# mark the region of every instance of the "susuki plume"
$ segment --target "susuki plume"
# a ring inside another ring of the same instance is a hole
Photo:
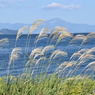
[[[43,55],[45,51],[52,50],[54,49],[54,45],[50,45],[45,47],[44,48],[42,51]]]
[[[35,54],[40,54],[42,50],[42,48],[38,47],[40,48],[36,48],[33,50],[32,51],[30,54],[30,57],[34,57]]]
[[[47,38],[48,36],[47,32],[49,31],[49,28],[43,28],[37,37],[35,42],[36,42],[41,39]]]
[[[0,45],[1,47],[4,43],[8,42],[8,39],[6,38],[2,39],[0,41]]]
[[[76,57],[80,57],[81,55],[81,53],[79,52],[77,52],[73,54],[71,54],[73,55],[69,58],[72,59]]]
[[[31,25],[30,28],[28,32],[28,37],[34,29],[38,29],[37,25],[38,26],[41,24],[45,24],[41,21],[45,21],[42,19],[38,19],[36,20],[35,20],[33,24],[32,23],[32,27]]]
[[[29,26],[25,26],[21,28],[20,28],[17,33],[16,40],[21,36],[22,32],[24,32],[24,30]]]
[[[67,52],[61,51],[57,51],[57,52],[53,57],[53,59],[57,58],[59,56],[65,56],[66,57],[68,55]],[[52,58],[52,57],[51,56],[51,58]]]
[[[46,57],[41,57],[37,60],[36,64],[37,64],[41,61],[47,60],[46,59]]]
[[[85,43],[85,41],[86,43],[89,38],[95,38],[95,32],[90,32],[92,33],[87,34],[83,41],[81,45]]]
[[[8,65],[9,65],[13,62],[12,61],[16,60],[19,56],[19,53],[21,53],[20,50],[21,52],[21,48],[14,48],[11,53],[10,58]]]
[[[74,36],[73,39],[69,42],[69,46],[73,41],[78,40],[84,40],[85,36],[83,35],[79,35],[81,34]]]
[[[57,42],[57,43],[62,39],[66,37],[72,37],[72,35],[67,31],[63,31],[59,36]]]
[[[56,27],[51,31],[50,36],[51,37],[52,37],[51,43],[55,38],[57,38],[59,35],[60,34],[64,31],[67,31],[67,29],[63,27],[58,26]]]

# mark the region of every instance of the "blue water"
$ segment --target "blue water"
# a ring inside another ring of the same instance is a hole
[[[15,38],[16,40],[16,35],[0,35],[0,39],[7,38],[8,38],[9,42],[3,45],[3,46],[0,50],[0,76],[8,74],[7,73],[8,65],[10,54],[13,48],[17,47],[21,47],[21,52],[23,53],[21,53],[19,58],[17,60],[16,59],[12,65],[11,63],[10,70],[10,74],[12,74],[16,75],[21,74],[25,69],[26,71],[25,63],[28,61],[30,52],[35,48],[40,47],[44,47],[49,44],[51,43],[49,43],[50,41],[48,39],[40,40],[35,46],[34,42],[36,38],[37,35],[36,34],[32,34],[30,40],[28,41],[29,43],[29,45],[30,46],[26,47],[27,45],[27,35],[24,35],[20,36],[18,40],[17,39],[17,43],[16,41]],[[63,58],[59,58],[55,59],[53,63],[50,66],[48,70],[48,73],[53,73],[57,66],[60,66],[58,65],[62,63],[60,62],[68,61],[70,57],[73,53],[78,51],[79,47],[78,46],[80,45],[81,41],[77,42],[79,41],[74,42],[73,45],[67,47],[68,44],[71,39],[71,38],[69,39],[65,39],[60,42],[56,47],[55,49],[60,49],[64,51],[64,49],[67,53],[68,51],[68,57]],[[87,48],[89,49],[95,46],[95,40],[93,39],[91,40],[90,40],[81,46],[80,48]],[[26,67],[29,68],[35,69],[35,73],[39,72],[41,68],[42,72],[43,71],[47,68],[45,68],[46,64],[45,66],[33,67],[33,63],[30,67]],[[81,66],[80,66],[79,70],[81,71],[81,70],[89,63],[85,64]],[[46,55],[47,57],[50,56],[51,52],[46,52]],[[56,41],[55,39],[55,42],[52,42],[51,45],[54,45]],[[59,63],[58,60],[61,59],[61,60]],[[91,59],[89,62],[92,61]],[[84,35],[86,35],[85,33]],[[70,69],[69,67],[68,69]],[[47,61],[46,62],[47,64]],[[44,63],[45,65],[45,62]],[[54,63],[55,62],[57,63]]]

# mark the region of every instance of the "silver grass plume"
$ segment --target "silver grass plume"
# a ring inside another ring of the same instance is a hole
[[[92,65],[95,65],[95,61],[91,62],[84,68],[86,68]]]
[[[8,42],[8,38],[5,38],[0,40],[0,46],[2,46],[4,44]],[[1,48],[1,47],[0,47]]]
[[[81,55],[78,59],[78,60],[82,61],[83,60],[87,60],[94,59],[94,55],[92,54],[87,53],[86,55],[85,53]]]
[[[66,65],[67,67],[68,62],[64,61],[66,62],[61,63],[56,69],[55,72],[59,69],[64,68]]]
[[[41,24],[45,24],[41,21],[45,21],[42,19],[38,19],[34,21],[34,22],[30,27],[28,33],[28,37],[30,35],[33,30],[38,29],[38,26]]]
[[[57,33],[57,32],[66,31],[68,29],[60,26],[57,26],[51,31],[50,36],[51,36]]]
[[[37,37],[35,43],[39,40],[42,39],[49,37],[48,36],[47,32],[49,32],[49,28],[45,27],[47,28],[43,28]]]
[[[31,51],[30,56],[30,57],[34,57],[36,53],[37,54],[41,54],[42,50],[42,48],[40,46],[39,48],[35,48],[35,49]]]
[[[37,60],[36,65],[40,62],[46,60],[46,57],[41,57]]]
[[[54,59],[60,56],[65,56],[66,58],[68,54],[67,53],[67,52],[62,51],[58,51],[53,57],[52,59]]]
[[[82,56],[81,55],[81,53],[80,52],[76,52],[75,54],[74,52],[70,58],[71,59],[78,57]]]
[[[58,69],[62,69],[63,70],[59,70],[61,71],[57,73],[61,73],[64,72],[66,68],[71,67],[76,65],[77,61],[71,61],[69,62],[64,62],[61,64],[59,66],[56,70],[57,71]],[[64,68],[62,67],[65,66]]]
[[[57,43],[62,39],[66,37],[72,37],[72,34],[67,31],[62,31],[62,32],[59,36],[57,42]]]
[[[23,26],[25,27],[20,28],[17,33],[16,40],[22,35],[22,31],[23,33],[28,26]]]
[[[83,35],[77,34],[79,35],[74,36],[73,39],[69,42],[69,46],[73,41],[78,40],[84,40],[85,38],[85,36]]]
[[[51,38],[52,36],[51,42],[56,38],[60,36],[58,35],[64,31],[67,31],[67,29],[63,27],[58,26],[56,27],[51,31],[50,36]]]
[[[82,49],[77,52],[82,54],[87,52],[88,51],[90,50],[88,49],[84,48],[86,49]]]
[[[85,41],[86,43],[89,38],[92,38],[90,39],[95,38],[95,32],[90,32],[92,33],[87,34],[83,41],[81,45],[85,43]]]
[[[20,50],[21,52],[21,48],[14,48],[11,53],[10,58],[8,65],[9,65],[15,60],[19,57],[19,53],[21,53]]]
[[[50,45],[45,47],[44,47],[42,51],[42,53],[43,55],[45,51],[52,50],[54,49],[54,45]]]

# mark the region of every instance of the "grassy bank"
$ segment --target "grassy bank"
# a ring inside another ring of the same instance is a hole
[[[0,95],[95,95],[95,81],[92,79],[90,79],[86,77],[82,77],[76,76],[78,77],[65,78],[67,79],[62,78],[58,79],[60,78],[55,78],[54,75],[50,75],[49,77],[45,78],[41,77],[39,78],[37,77],[33,79],[27,78],[25,80],[24,76],[22,79],[21,77],[23,76],[15,77],[17,78],[10,76],[10,77],[8,81],[8,82],[7,84],[4,80],[7,78],[0,78]]]

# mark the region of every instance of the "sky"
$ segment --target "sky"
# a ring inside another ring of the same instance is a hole
[[[95,25],[95,0],[0,0],[0,23],[21,23],[30,24],[37,19],[41,19],[48,20],[55,18],[59,18],[66,21],[73,23],[77,23],[86,24]]]

